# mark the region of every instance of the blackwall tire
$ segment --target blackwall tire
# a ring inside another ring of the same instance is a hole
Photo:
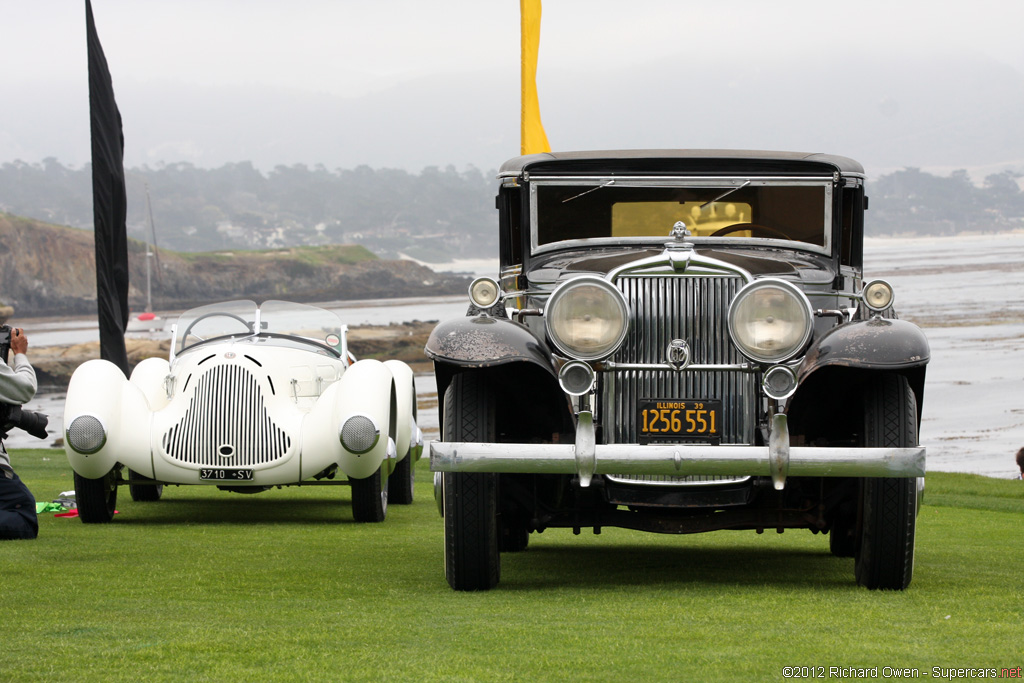
[[[861,523],[860,542],[856,552],[855,572],[857,583],[869,589],[902,590],[909,586],[913,575],[917,504],[917,480],[913,478],[866,478],[862,480]],[[864,410],[865,446],[871,447],[886,446],[905,447],[917,445],[917,413],[916,400],[905,378],[898,375],[880,375],[868,388]]]
[[[453,589],[463,591],[489,590],[498,584],[500,577],[500,561],[497,519],[498,501],[498,479],[496,474],[445,472],[443,476],[445,571],[447,581]],[[489,387],[474,373],[455,375],[446,392],[442,433],[445,441],[494,442],[496,435],[496,420],[495,399]]]
[[[394,470],[387,480],[389,502],[394,504],[407,505],[413,503],[414,497],[414,491],[415,469],[413,465],[412,453],[410,452],[398,462]]]
[[[372,476],[362,479],[350,478],[353,516],[356,522],[380,523],[384,521],[386,517],[388,500],[388,487],[382,484],[382,474],[379,467]]]
[[[129,484],[128,488],[132,500],[138,502],[150,502],[160,500],[164,487],[162,484]],[[130,469],[129,470],[128,480],[148,480],[149,478]]]
[[[108,523],[112,521],[116,510],[117,490],[117,483],[120,477],[120,472],[118,468],[114,468],[106,476],[96,479],[89,479],[74,472],[75,495],[79,519],[84,523]]]

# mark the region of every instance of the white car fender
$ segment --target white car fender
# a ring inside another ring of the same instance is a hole
[[[145,396],[137,386],[129,382],[117,366],[107,360],[90,360],[79,366],[72,375],[65,400],[64,419],[65,430],[69,430],[76,418],[88,415],[100,420],[105,436],[104,442],[94,453],[80,453],[70,446],[65,433],[65,450],[72,468],[80,475],[92,479],[103,477],[119,462],[146,476],[154,476],[149,439],[152,414]]]
[[[414,410],[416,399],[414,377],[412,370],[406,363],[398,360],[388,360],[383,363],[391,372],[395,380],[398,414],[396,423],[397,429],[396,445],[399,461],[410,452],[410,446],[415,440],[413,433],[415,427]],[[414,460],[417,455],[413,453]]]
[[[166,359],[153,357],[141,361],[132,372],[129,381],[141,390],[147,400],[150,410],[155,412],[165,407],[169,401],[165,384],[166,379],[170,373],[170,366]]]
[[[395,427],[392,423],[392,398],[394,381],[390,370],[380,361],[368,359],[358,361],[347,368],[341,378],[326,390],[303,420],[302,435],[303,448],[302,477],[307,478],[315,474],[332,462],[337,462],[341,471],[349,478],[365,478],[371,476],[379,467],[383,467],[383,474],[388,475],[396,463],[388,461],[388,441],[394,439]],[[347,450],[342,444],[340,435],[346,421],[355,416],[364,416],[370,419],[379,432],[379,438],[367,452],[357,453]]]

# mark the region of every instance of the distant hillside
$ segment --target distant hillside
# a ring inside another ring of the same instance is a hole
[[[272,297],[305,302],[412,296],[428,292],[439,295],[466,292],[468,278],[434,272],[430,269],[408,261],[381,260],[361,246],[333,245],[262,251],[230,251],[185,254],[168,251],[159,253],[160,269],[153,268],[152,298],[155,309],[176,309],[221,300],[245,298],[261,301]],[[18,315],[90,314],[96,311],[94,246],[91,232],[0,213],[0,303],[12,305]],[[137,312],[144,309],[146,284],[145,243],[129,240],[130,307]]]

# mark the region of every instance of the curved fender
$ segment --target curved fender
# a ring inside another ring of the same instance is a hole
[[[357,361],[347,368],[341,378],[326,390],[303,420],[301,479],[309,478],[333,462],[337,462],[341,471],[349,478],[365,478],[373,474],[382,465],[386,475],[394,468],[394,461],[388,461],[388,440],[395,438],[391,422],[391,405],[393,378],[390,370],[382,362],[368,359]],[[340,430],[348,419],[356,414],[368,416],[379,430],[380,436],[375,446],[367,453],[355,454],[345,449],[340,442]]]
[[[414,462],[418,459],[419,453],[411,452],[410,446],[415,444],[416,439],[413,433],[417,426],[414,417],[416,402],[415,384],[412,369],[405,363],[398,360],[388,360],[383,363],[390,371],[394,379],[396,391],[397,405],[397,417],[396,422],[397,430],[396,445],[399,461],[406,456],[407,452],[411,454]]]
[[[129,381],[134,385],[139,388],[146,398],[151,411],[157,411],[165,407],[169,403],[164,383],[170,371],[168,360],[161,358],[149,358],[138,363],[132,372]]]
[[[442,322],[435,327],[428,339],[425,349],[426,355],[436,362],[454,365],[460,367],[484,367],[502,365],[519,361],[525,361],[541,366],[556,377],[557,373],[551,361],[552,355],[546,342],[538,337],[524,325],[507,319],[482,316],[452,319]]]
[[[76,417],[90,414],[100,420],[106,433],[106,442],[96,453],[81,454],[69,446],[65,434],[65,451],[71,466],[79,475],[93,479],[103,477],[119,462],[146,476],[154,477],[150,441],[150,427],[152,415],[146,397],[138,387],[127,380],[117,366],[106,360],[90,360],[78,367],[73,374],[68,387],[63,420],[66,429]]]
[[[924,333],[914,324],[903,320],[874,318],[866,321],[856,321],[840,325],[828,331],[810,348],[797,372],[798,380],[802,381],[816,370],[826,366],[841,366],[868,369],[899,370],[924,366],[930,361],[930,348]]]

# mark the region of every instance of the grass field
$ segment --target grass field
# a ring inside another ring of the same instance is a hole
[[[828,677],[828,667],[876,667],[880,679],[888,668],[917,668],[922,678],[932,678],[933,668],[1024,666],[1024,583],[1021,579],[1024,526],[1024,483],[965,475],[929,474],[924,507],[919,517],[915,580],[906,593],[869,592],[854,585],[852,560],[831,557],[826,537],[805,532],[770,533],[728,532],[687,536],[662,536],[607,528],[600,536],[557,530],[532,535],[528,552],[503,556],[502,583],[488,594],[451,592],[442,575],[442,523],[433,501],[427,462],[420,462],[413,506],[392,506],[382,526],[352,523],[347,487],[286,488],[248,497],[199,487],[169,487],[159,503],[135,503],[121,488],[119,514],[112,525],[91,525],[43,514],[38,541],[0,542],[0,681],[123,680],[305,680],[628,681],[783,680],[783,666],[825,667],[819,677]],[[13,453],[14,466],[41,502],[74,487],[63,451],[36,450]]]

